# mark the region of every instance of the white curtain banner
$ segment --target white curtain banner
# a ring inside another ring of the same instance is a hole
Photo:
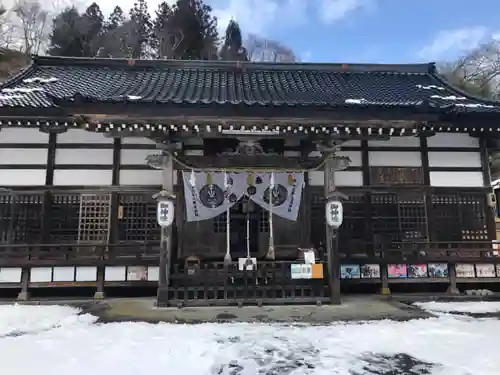
[[[204,172],[198,172],[194,173],[183,171],[183,180],[186,209],[186,219],[188,222],[195,221],[199,221],[213,218],[223,213],[237,202],[243,196],[244,192],[245,186],[234,186],[240,179],[234,179],[231,173],[226,174],[229,181],[227,189],[224,183],[225,174],[221,172],[216,173]],[[194,182],[193,180],[192,175],[194,175]]]
[[[272,200],[273,205],[272,210],[273,214],[289,220],[296,221],[298,216],[304,182],[304,174],[293,172],[288,173],[284,172],[274,173],[274,189],[272,189]],[[250,173],[247,179],[248,186],[247,193],[251,200],[268,210],[270,209],[270,203],[269,196],[271,191],[270,187],[271,173],[259,173],[253,174],[254,179]]]
[[[224,186],[224,173],[196,172],[182,171],[186,208],[186,221],[199,221],[213,218],[225,212],[227,208],[231,207],[245,195],[265,209],[270,210],[269,198],[271,173],[225,173],[229,180],[229,185],[226,190]],[[304,181],[304,174],[293,172],[274,173],[275,186],[272,192],[273,214],[296,222],[298,215]]]

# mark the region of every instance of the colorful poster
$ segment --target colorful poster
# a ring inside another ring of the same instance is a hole
[[[455,265],[456,277],[459,278],[471,278],[475,277],[475,273],[474,266],[473,264],[467,264],[463,263],[461,264],[457,264]]]
[[[427,271],[427,265],[425,264],[410,264],[412,265],[408,265],[407,269],[408,277],[411,278],[425,278],[428,276]]]
[[[476,276],[479,277],[483,277],[485,278],[496,277],[495,266],[494,264],[476,264],[475,266],[476,272]]]
[[[348,264],[346,265],[341,265],[340,272],[341,279],[359,279],[361,276],[361,272],[360,265],[354,264]]]
[[[380,265],[376,264],[366,264],[361,266],[361,277],[364,278],[380,278]]]
[[[131,266],[127,267],[127,281],[147,281],[147,267],[143,266]]]
[[[407,268],[406,264],[388,264],[387,268],[388,272],[388,278],[406,278],[407,276]]]
[[[428,273],[429,277],[434,278],[447,278],[448,276],[448,264],[446,263],[429,263],[428,266]]]

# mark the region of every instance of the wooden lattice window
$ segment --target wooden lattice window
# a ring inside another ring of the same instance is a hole
[[[41,241],[43,209],[43,195],[39,194],[31,195],[14,195],[10,194],[0,196],[0,243],[35,243]]]
[[[321,244],[324,246],[326,237],[325,218],[325,199],[323,189],[313,190],[311,188],[310,199],[310,223],[311,227],[310,229],[312,246],[319,248]]]
[[[152,198],[152,194],[148,195],[128,194],[119,195],[120,209],[118,229],[118,241],[128,241],[151,242],[160,241],[161,237],[161,229],[157,222],[157,202]]]
[[[370,177],[371,185],[380,186],[409,185],[419,185],[423,184],[423,169],[420,167],[370,167]]]
[[[433,241],[446,242],[459,241],[480,241],[488,239],[486,220],[485,195],[478,193],[452,193],[450,194],[433,194],[432,199],[433,221],[431,237]]]
[[[72,243],[77,242],[78,238],[79,219],[80,211],[80,194],[55,194],[51,196],[50,219],[50,243]]]
[[[425,196],[423,193],[376,193],[371,195],[372,229],[375,244],[387,248],[398,245],[390,245],[399,242],[403,242],[422,241],[428,239],[427,218]]]
[[[227,214],[228,213],[224,212],[223,213],[212,219],[214,233],[226,233],[227,231]]]
[[[358,195],[349,195],[347,199],[343,201],[344,216],[342,225],[339,229],[339,251],[342,253],[348,253],[355,254],[364,253],[364,238],[366,229],[365,201],[366,197],[363,193]]]
[[[109,238],[110,209],[111,199],[110,194],[82,194],[80,202],[78,233],[78,243],[91,242],[108,242]]]

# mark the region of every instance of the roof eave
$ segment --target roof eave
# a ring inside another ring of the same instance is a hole
[[[442,75],[437,72],[437,70],[433,70],[435,71],[429,73],[439,82],[439,83],[449,90],[466,98],[470,100],[476,101],[480,104],[497,106],[500,110],[500,102],[490,100],[473,95],[465,91],[451,83],[451,82]],[[474,112],[473,110],[469,112]]]
[[[36,61],[37,60],[33,59],[31,64],[27,67],[18,72],[18,73],[6,81],[0,84],[0,90],[9,87],[9,86],[17,84],[32,73],[35,69],[37,65]]]

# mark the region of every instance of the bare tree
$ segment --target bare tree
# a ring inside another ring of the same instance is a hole
[[[439,70],[448,80],[462,89],[472,94],[491,99],[499,99],[500,79],[500,41],[492,40],[473,49],[454,62],[450,62],[441,64]]]
[[[29,55],[32,54],[38,54],[43,46],[45,45],[48,39],[49,27],[48,23],[49,16],[48,12],[44,10],[41,4],[38,0],[18,0],[13,9],[14,14],[16,15],[19,21],[20,35],[21,41],[22,39],[21,51]]]
[[[249,34],[244,44],[247,51],[248,57],[251,61],[285,62],[294,62],[297,60],[296,56],[292,50],[281,42],[270,40],[254,34]]]
[[[0,48],[11,48],[15,43],[15,25],[12,21],[11,12],[0,2]]]

